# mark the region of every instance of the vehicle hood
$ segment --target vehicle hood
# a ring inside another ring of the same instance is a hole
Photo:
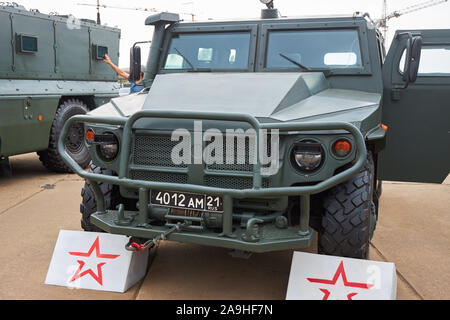
[[[127,96],[113,99],[111,103],[93,111],[92,114],[104,115],[107,109],[111,112],[127,116],[142,109],[146,110],[211,112],[248,114],[265,121],[342,121],[359,123],[374,113],[379,107],[382,94],[332,88],[329,82],[321,72],[306,72],[304,73],[182,73],[157,75],[148,94],[134,94]]]

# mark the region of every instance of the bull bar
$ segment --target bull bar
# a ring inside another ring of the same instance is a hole
[[[185,192],[199,193],[223,197],[223,209],[222,232],[219,236],[206,233],[193,234],[188,232],[180,232],[169,235],[168,240],[211,245],[248,251],[259,252],[305,247],[309,246],[312,240],[312,233],[309,227],[310,205],[310,196],[322,192],[347,180],[358,173],[366,161],[367,153],[364,138],[359,129],[350,123],[342,122],[322,122],[302,123],[298,122],[280,123],[260,123],[254,116],[243,114],[209,113],[149,110],[142,110],[129,117],[96,117],[88,115],[78,115],[70,118],[65,124],[61,132],[58,143],[58,151],[65,162],[74,172],[88,181],[91,186],[95,196],[97,205],[97,212],[91,215],[91,222],[107,232],[145,238],[152,238],[168,228],[147,225],[148,215],[149,193],[150,189]],[[133,125],[141,118],[189,119],[198,120],[231,121],[248,123],[255,131],[277,129],[281,132],[296,131],[345,130],[354,137],[357,151],[355,164],[349,168],[329,178],[314,185],[302,186],[278,187],[262,188],[261,164],[258,151],[259,145],[259,135],[256,135],[256,146],[257,162],[253,167],[253,189],[229,189],[196,185],[127,179]],[[239,239],[233,231],[233,199],[272,197],[278,196],[300,196],[300,224],[295,238],[250,242]],[[110,176],[86,172],[73,160],[65,150],[64,142],[70,126],[75,123],[85,123],[115,125],[123,126],[123,134],[119,153],[120,169],[118,176]],[[139,190],[139,210],[135,223],[127,225],[125,216],[134,216],[134,212],[123,212],[123,210],[105,210],[105,200],[97,182],[102,182]]]

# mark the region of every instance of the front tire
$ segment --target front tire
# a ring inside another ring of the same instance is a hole
[[[75,115],[83,115],[87,113],[87,106],[81,101],[77,99],[70,99],[63,102],[58,108],[53,121],[51,128],[48,149],[43,151],[38,152],[39,158],[45,167],[51,171],[59,173],[72,173],[73,171],[66,165],[57,149],[58,140],[62,129],[66,121],[71,117]],[[66,150],[70,157],[74,160],[84,169],[89,165],[90,157],[88,150],[84,143],[84,130],[82,124],[73,124],[70,128],[65,142]]]
[[[369,242],[374,229],[373,225],[374,203],[374,162],[371,154],[369,151],[366,164],[357,175],[345,182],[329,190],[324,199],[323,204],[324,211],[321,221],[321,226],[318,233],[318,252],[322,254],[354,258],[363,259],[367,259],[369,252]]]
[[[81,221],[81,226],[84,231],[99,232],[104,232],[102,230],[90,222],[91,215],[97,211],[97,207],[96,200],[94,193],[91,186],[87,180],[84,186],[81,191],[82,201],[80,205]],[[122,200],[118,186],[112,185],[107,183],[99,182],[98,183],[104,197],[105,203],[105,210],[111,210],[116,208],[116,207]],[[91,163],[90,168],[90,173],[100,174],[107,175],[115,175],[112,171],[98,167]]]

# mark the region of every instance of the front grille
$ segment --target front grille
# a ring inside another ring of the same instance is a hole
[[[187,174],[176,173],[168,172],[155,172],[139,170],[132,170],[131,173],[131,178],[137,180],[151,181],[173,183],[186,184],[188,183]]]
[[[249,172],[253,172],[253,166],[250,162],[249,155],[250,157],[250,152],[249,143],[247,143],[243,146],[234,142],[234,152],[229,154],[230,159],[233,164],[226,164],[227,160],[228,150],[226,147],[226,139],[223,139],[223,153],[220,159],[221,164],[217,163],[206,165],[207,169],[214,171],[228,171]],[[208,158],[204,159],[209,163],[210,162]],[[213,152],[212,156],[214,157],[216,156]]]
[[[233,150],[228,150],[227,145],[227,140],[224,136],[222,146],[223,153],[220,159],[220,163],[215,163],[207,165],[206,166],[207,169],[213,171],[221,171],[244,172],[253,172],[253,164],[256,163],[257,155],[257,149],[254,142],[250,142],[248,138],[245,139],[245,143],[234,137]],[[267,152],[267,156],[271,156],[271,145],[270,140],[271,138],[269,134],[267,137],[267,144],[266,146],[267,150],[263,150],[263,152]],[[232,164],[227,164],[227,157],[230,159]],[[214,153],[213,152],[211,157],[218,158]],[[210,143],[214,143],[213,142],[206,143],[206,148]],[[213,162],[211,161],[207,161],[208,163]]]
[[[178,165],[174,164],[171,158],[172,149],[180,142],[176,141],[171,141],[170,135],[135,135],[134,151],[134,164],[147,166],[168,167],[174,167],[185,168],[188,166],[184,164]]]
[[[172,150],[180,141],[171,141],[171,135],[158,135],[136,134],[133,146],[133,165],[143,166],[148,168],[148,170],[140,170],[137,168],[130,170],[130,178],[138,180],[184,184],[189,183],[188,178],[188,173],[170,172],[177,168],[182,168],[187,169],[189,165],[183,164],[178,165],[173,163],[171,156]],[[251,189],[253,186],[253,177],[231,176],[222,176],[219,172],[238,172],[253,173],[253,164],[250,163],[249,155],[254,153],[251,148],[255,148],[247,140],[245,144],[234,143],[234,164],[226,164],[226,139],[224,139],[223,148],[223,164],[216,164],[205,165],[206,170],[203,180],[203,185],[211,187],[230,189]],[[269,188],[269,179],[263,179],[262,188]],[[167,168],[164,172],[151,170],[152,167]],[[207,142],[205,146],[205,149],[210,142]],[[270,153],[270,142],[269,144],[269,155]],[[214,175],[208,173],[214,172]]]
[[[205,186],[221,188],[228,189],[236,189],[240,190],[247,189],[253,189],[253,177],[236,177],[220,176],[206,175],[204,178],[204,184]],[[270,183],[268,179],[262,179],[262,188],[266,188],[270,187]]]

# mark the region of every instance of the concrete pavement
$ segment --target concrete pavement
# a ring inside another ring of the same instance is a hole
[[[44,282],[59,229],[81,230],[79,209],[81,188],[84,182],[76,175],[55,175],[43,168],[35,154],[12,157],[13,175],[12,179],[0,179],[0,241],[3,245],[0,254],[0,299],[206,299],[284,299],[286,291],[292,255],[292,250],[265,254],[254,254],[248,259],[231,258],[229,250],[217,248],[167,242],[163,242],[152,253],[152,263],[145,279],[123,294],[92,291],[45,285]],[[398,274],[398,299],[450,299],[448,287],[450,280],[450,232],[450,176],[443,185],[384,183],[378,226],[372,243],[370,256],[371,260],[395,262]],[[314,246],[307,251],[314,252]]]
[[[450,291],[448,287],[450,281],[450,184],[443,185],[415,184],[389,183],[384,186],[380,209],[381,213],[380,222],[375,233],[372,243],[383,256],[394,262],[401,275],[417,292],[423,299],[450,299]]]
[[[6,180],[0,180],[0,242],[2,246],[0,253],[0,299],[132,299],[137,293],[137,287],[131,289],[125,294],[120,294],[87,290],[68,289],[64,287],[50,286],[44,284],[45,279],[58,234],[60,229],[75,230],[81,230],[79,210],[80,200],[80,191],[84,182],[76,175],[60,175],[49,173],[40,163],[36,154],[12,157],[13,178]]]

